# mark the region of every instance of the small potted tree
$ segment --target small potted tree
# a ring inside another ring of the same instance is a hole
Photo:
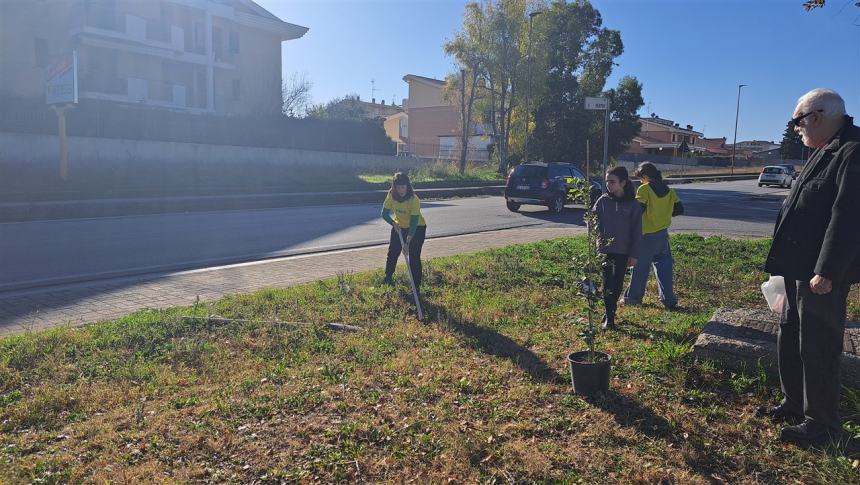
[[[569,195],[572,200],[585,204],[587,208],[583,218],[587,228],[587,241],[585,253],[572,257],[572,269],[577,276],[579,294],[584,297],[587,304],[587,317],[584,321],[584,330],[579,334],[586,342],[586,350],[573,352],[568,355],[573,390],[576,394],[591,395],[608,392],[611,363],[611,355],[596,350],[596,339],[599,333],[595,319],[602,304],[602,261],[597,252],[598,245],[604,242],[599,229],[597,213],[592,209],[593,187],[589,180],[573,180]]]

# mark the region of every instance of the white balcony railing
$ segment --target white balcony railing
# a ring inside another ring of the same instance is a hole
[[[128,78],[128,96],[131,101],[146,104],[164,105],[169,106],[183,108],[187,107],[187,88],[183,85],[161,81],[136,78]]]

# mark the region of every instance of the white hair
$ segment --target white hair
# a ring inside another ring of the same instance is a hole
[[[798,99],[797,107],[797,111],[804,113],[821,110],[825,118],[840,118],[846,114],[845,105],[844,101],[838,93],[831,89],[819,88],[810,91]]]

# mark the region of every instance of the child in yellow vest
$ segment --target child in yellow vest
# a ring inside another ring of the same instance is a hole
[[[643,207],[642,224],[642,237],[639,257],[633,269],[630,284],[624,296],[624,305],[641,305],[652,264],[656,272],[660,302],[668,309],[673,309],[677,304],[677,297],[673,288],[673,261],[668,234],[668,229],[674,216],[683,214],[683,206],[678,196],[662,179],[662,175],[652,162],[642,162],[634,173],[642,181],[636,193],[636,199]]]
[[[391,187],[384,202],[382,210],[382,218],[392,226],[385,270],[384,284],[392,284],[394,271],[401,252],[400,238],[395,231],[400,231],[406,246],[409,257],[410,267],[416,287],[420,288],[422,273],[421,252],[426,235],[426,223],[420,212],[420,201],[416,194],[406,173],[399,172],[394,175]]]

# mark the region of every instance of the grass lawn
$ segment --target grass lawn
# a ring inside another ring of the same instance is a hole
[[[470,482],[653,483],[847,483],[860,481],[855,459],[802,450],[778,443],[778,427],[752,416],[756,405],[777,399],[777,386],[755,370],[739,375],[691,358],[690,347],[714,309],[720,306],[762,306],[760,269],[769,242],[678,235],[673,237],[681,311],[667,313],[657,306],[653,280],[643,308],[620,308],[620,329],[605,336],[600,346],[614,355],[612,392],[605,398],[587,400],[572,394],[565,354],[583,347],[575,321],[584,317],[584,302],[570,289],[575,285],[566,269],[573,254],[583,249],[583,238],[562,239],[434,260],[425,264],[427,323],[416,322],[402,267],[396,288],[380,286],[381,272],[349,275],[316,283],[231,297],[194,308],[139,312],[116,321],[0,339],[0,483],[146,482],[276,483],[280,481],[462,483]],[[309,326],[262,324],[211,324],[178,318],[191,313],[257,320],[318,322]],[[849,431],[858,434],[860,397],[845,396],[842,413]],[[341,322],[365,328],[361,333],[334,333],[320,322]],[[850,317],[860,317],[857,289],[850,297]]]
[[[418,187],[424,187],[437,185],[441,182],[452,183],[485,182],[496,182],[503,184],[505,179],[498,174],[498,167],[492,163],[475,164],[470,162],[463,174],[460,174],[455,163],[442,161],[438,161],[431,164],[422,166],[409,172],[410,180]],[[383,185],[387,187],[391,185],[392,173],[367,173],[358,175],[360,179],[368,183]]]
[[[80,173],[64,182],[31,175],[0,187],[0,202],[27,202],[111,198],[244,195],[252,194],[355,191],[387,189],[390,185],[394,171],[378,168],[317,166],[305,165],[280,168],[274,165],[260,164],[252,165],[226,164],[199,168],[183,166],[168,174],[160,171],[158,167],[147,172],[95,173]],[[490,182],[503,184],[505,179],[497,174],[497,167],[491,163],[469,164],[464,174],[460,174],[454,162],[437,161],[412,169],[409,173],[416,188],[432,188],[465,185]]]

